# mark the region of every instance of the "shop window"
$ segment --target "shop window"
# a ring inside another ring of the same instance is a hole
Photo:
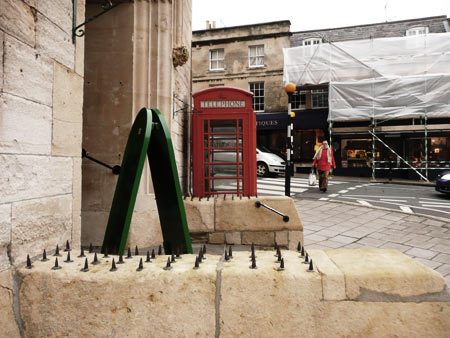
[[[372,155],[372,139],[343,139],[341,142],[341,164],[342,168],[364,168],[371,167]]]
[[[224,49],[213,49],[215,50],[210,50],[210,70],[223,70],[224,68]]]
[[[414,27],[407,30],[406,31],[406,36],[422,35],[427,34],[428,34],[429,30],[428,27],[424,26],[419,26],[421,27]]]
[[[264,65],[264,45],[259,45],[255,46],[249,46],[249,66],[250,68],[255,67],[263,67]]]
[[[429,143],[428,148],[429,156],[428,161],[450,161],[450,137],[429,137]],[[444,165],[437,163],[431,163],[431,166],[435,166],[439,167]]]
[[[317,89],[315,90],[311,90],[312,98],[312,108],[324,108],[328,107],[328,90],[326,89]]]
[[[264,82],[252,82],[250,83],[249,84],[249,89],[253,94],[253,108],[255,112],[263,112],[264,110]]]
[[[297,91],[293,93],[291,97],[291,106],[292,110],[296,110],[305,109],[306,107],[306,91]]]

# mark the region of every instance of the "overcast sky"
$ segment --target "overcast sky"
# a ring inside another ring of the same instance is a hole
[[[291,32],[297,31],[339,27],[425,17],[429,16],[446,15],[450,18],[450,0],[193,0],[193,30],[205,30],[206,20],[216,21],[216,27],[226,27],[282,20],[291,20]]]

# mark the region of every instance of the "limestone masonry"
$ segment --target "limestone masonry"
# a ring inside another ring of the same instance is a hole
[[[313,261],[314,271],[307,271],[309,267],[297,251],[282,251],[282,255],[285,262],[285,270],[279,272],[274,251],[256,251],[256,269],[250,269],[249,252],[233,252],[233,258],[227,263],[222,257],[207,254],[199,269],[194,269],[195,255],[184,255],[173,264],[171,270],[164,270],[168,256],[158,256],[149,263],[144,263],[143,271],[136,271],[141,256],[125,259],[115,272],[109,271],[113,257],[105,258],[99,255],[100,265],[92,265],[93,254],[88,254],[89,272],[81,272],[86,258],[77,258],[79,252],[71,251],[73,263],[64,263],[65,253],[60,258],[61,270],[52,270],[55,256],[46,262],[34,261],[34,268],[18,270],[20,311],[25,337],[74,337],[85,336],[108,337],[294,337],[447,337],[450,330],[450,301],[443,276],[395,250],[312,250],[307,252]]]

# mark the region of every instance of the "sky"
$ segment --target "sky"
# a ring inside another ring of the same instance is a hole
[[[193,30],[201,30],[206,28],[206,20],[216,21],[216,27],[226,27],[284,20],[291,20],[291,32],[309,30],[340,27],[400,20],[442,15],[450,16],[450,0],[312,0],[193,0]]]

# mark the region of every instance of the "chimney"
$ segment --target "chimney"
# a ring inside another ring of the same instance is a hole
[[[206,29],[210,29],[211,28],[210,21],[208,20],[206,20]]]
[[[216,27],[216,21],[213,21],[212,26],[213,29],[217,28]]]

